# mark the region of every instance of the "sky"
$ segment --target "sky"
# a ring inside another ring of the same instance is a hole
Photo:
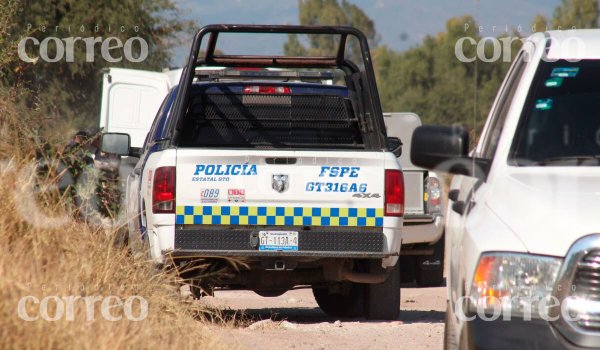
[[[395,50],[401,51],[420,44],[426,35],[433,35],[444,30],[446,22],[450,17],[469,15],[474,17],[483,30],[482,36],[498,36],[505,32],[507,28],[521,28],[524,34],[531,33],[530,24],[535,15],[540,14],[550,17],[561,0],[422,0],[418,1],[400,0],[348,0],[357,5],[375,22],[376,29],[381,38],[380,44],[384,44]],[[251,24],[298,24],[298,2],[294,0],[220,0],[216,1],[202,0],[174,0],[187,19],[195,21],[199,28],[205,24],[228,23]],[[251,50],[257,43],[240,40],[231,41],[232,48],[223,47],[224,51],[232,50],[241,51],[245,49]],[[180,67],[184,62],[189,50],[189,46],[176,48],[172,64]],[[270,52],[280,50],[286,38],[282,37],[272,40],[258,43],[262,47],[267,46]]]

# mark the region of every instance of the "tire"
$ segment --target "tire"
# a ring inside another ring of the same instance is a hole
[[[313,287],[313,294],[318,305],[327,315],[334,317],[353,318],[362,316],[364,306],[363,302],[364,298],[364,285],[347,282],[342,284],[340,292],[331,293],[329,287]]]
[[[364,314],[367,319],[374,320],[397,320],[400,310],[400,274],[398,270],[398,262],[390,272],[386,281],[379,284],[371,284],[365,285],[365,307]],[[370,262],[369,272],[373,272],[378,271],[383,273],[384,269],[380,266],[381,260],[375,260]]]
[[[451,315],[452,310],[448,301],[447,304],[445,315],[444,339],[444,343],[443,350],[457,350],[459,347],[458,339],[457,338],[455,328],[452,322]]]
[[[400,276],[400,283],[412,283],[415,279],[415,270],[414,266],[415,262],[413,257],[406,255],[401,255],[399,258],[399,264],[398,269]]]
[[[444,233],[442,236],[433,246],[434,251],[432,255],[428,256],[419,256],[415,257],[415,276],[416,282],[419,287],[436,287],[443,286],[444,282],[443,276],[444,270],[444,260],[445,238]]]

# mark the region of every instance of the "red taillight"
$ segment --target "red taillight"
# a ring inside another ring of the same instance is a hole
[[[404,216],[404,184],[403,175],[400,170],[389,170],[385,170],[385,216]]]
[[[253,86],[245,86],[243,90],[244,93],[250,93],[271,94],[289,94],[291,93],[291,89],[290,87],[282,86],[268,86],[257,85]]]
[[[160,167],[155,170],[153,185],[152,204],[152,213],[175,213],[175,175],[176,177],[175,167],[170,166],[168,167]]]

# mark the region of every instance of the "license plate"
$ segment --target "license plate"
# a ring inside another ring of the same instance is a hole
[[[298,251],[298,231],[259,231],[259,250],[268,251]]]

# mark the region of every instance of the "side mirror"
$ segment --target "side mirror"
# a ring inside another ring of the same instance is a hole
[[[416,165],[428,169],[433,169],[445,162],[462,158],[467,157],[469,140],[467,131],[461,127],[429,126],[421,126],[416,128],[413,134],[411,146],[411,162]]]
[[[435,169],[454,174],[473,176],[484,179],[489,168],[490,161],[486,159],[474,158],[470,158],[468,154],[469,140],[468,133],[465,128],[461,127],[429,126],[421,126],[414,130],[411,146],[411,162],[417,166],[432,170]]]
[[[397,137],[388,137],[387,139],[388,149],[398,158],[401,156],[402,152],[402,148],[403,144],[401,140]]]
[[[113,154],[121,156],[128,156],[130,153],[130,135],[123,133],[106,133],[102,135],[101,151],[105,153]]]

